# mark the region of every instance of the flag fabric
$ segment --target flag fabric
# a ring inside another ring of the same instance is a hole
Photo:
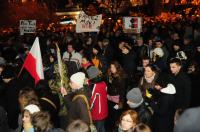
[[[77,19],[76,27],[76,31],[77,33],[84,32],[99,32],[100,28],[100,26],[102,18],[102,13],[101,15],[89,16],[82,11],[81,11]]]
[[[57,53],[58,67],[61,81],[61,87],[63,87],[63,75],[62,70],[63,72],[62,66],[62,62],[60,52],[60,50],[57,44],[56,45],[57,49]]]
[[[34,79],[35,81],[35,85],[40,81],[38,80],[44,79],[44,76],[43,67],[41,54],[39,42],[39,38],[37,36],[36,38],[31,49],[26,58],[22,67],[21,72],[24,67],[30,74]]]

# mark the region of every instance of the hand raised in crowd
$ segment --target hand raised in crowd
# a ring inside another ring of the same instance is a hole
[[[64,87],[60,87],[62,88],[59,90],[61,90],[61,94],[64,96],[67,95],[67,92],[65,88]]]
[[[162,87],[160,85],[156,85],[154,86],[156,90],[160,90]]]

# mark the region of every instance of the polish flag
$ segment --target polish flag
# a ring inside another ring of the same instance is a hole
[[[24,67],[30,74],[34,79],[35,81],[35,85],[37,84],[39,80],[44,79],[43,65],[42,62],[41,53],[39,43],[39,39],[37,36],[36,38],[31,49],[26,58],[22,67],[21,72]],[[19,75],[21,73],[20,71]]]

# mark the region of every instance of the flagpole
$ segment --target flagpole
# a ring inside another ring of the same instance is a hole
[[[22,67],[23,68],[21,68],[19,73],[18,73],[17,77],[18,79],[21,74],[23,70],[24,66],[24,63]]]
[[[62,62],[60,52],[60,50],[57,43],[55,43],[57,50],[57,54],[58,66],[58,70],[60,75],[61,81],[60,79],[61,84],[61,88],[63,88],[63,80],[62,67]]]

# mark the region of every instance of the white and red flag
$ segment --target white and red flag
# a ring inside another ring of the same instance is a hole
[[[39,38],[37,36],[36,38],[31,49],[26,58],[20,72],[18,76],[22,73],[21,72],[23,69],[24,68],[27,70],[34,79],[35,81],[35,85],[40,81],[38,80],[44,79],[44,76],[43,67],[41,54],[39,42]]]

